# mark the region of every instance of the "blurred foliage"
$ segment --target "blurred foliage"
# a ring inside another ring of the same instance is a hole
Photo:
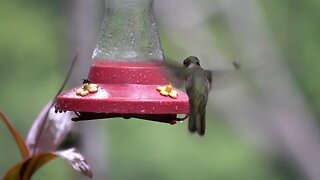
[[[316,0],[305,1],[293,0],[286,0],[282,1],[272,0],[261,0],[265,11],[265,16],[268,20],[270,29],[278,46],[280,49],[283,57],[291,69],[299,87],[303,90],[308,100],[313,106],[315,111],[320,117],[320,98],[318,95],[320,91],[320,85],[316,83],[319,76],[319,71],[320,63],[319,59],[320,55],[320,34],[319,36],[320,28],[320,24],[318,23],[320,16],[320,1]]]
[[[2,84],[1,86],[2,92],[0,96],[1,110],[6,114],[13,124],[21,133],[24,138],[33,121],[42,108],[57,91],[64,75],[60,75],[59,64],[61,62],[60,46],[62,42],[59,36],[59,22],[55,14],[56,12],[51,10],[49,4],[18,1],[0,1],[0,17],[1,25],[0,32],[1,36],[0,47],[0,75]],[[6,171],[20,160],[19,154],[16,145],[6,129],[1,124],[0,139],[1,144],[0,149],[2,153],[0,163],[0,175],[2,176]],[[53,177],[56,172],[49,169],[44,169],[45,174],[49,174]],[[64,171],[66,175],[67,170],[59,168],[59,172]],[[59,165],[54,168],[58,169]]]
[[[298,179],[292,171],[280,168],[276,160],[239,136],[219,117],[212,112],[208,112],[208,129],[205,138],[201,138],[188,134],[185,122],[174,126],[135,120],[120,120],[116,119],[105,121],[101,124],[106,125],[109,153],[109,171],[112,179],[271,179],[275,180]],[[63,28],[59,18],[59,1],[47,1],[34,0],[26,2],[15,0],[9,1],[0,1],[0,20],[1,24],[0,33],[0,73],[1,81],[0,108],[8,117],[16,128],[25,136],[35,117],[48,100],[53,97],[64,76],[65,69],[64,50],[66,42],[64,37],[67,32],[62,32]],[[319,114],[320,102],[319,90],[320,86],[317,82],[319,74],[320,61],[318,61],[320,45],[320,25],[318,21],[320,17],[320,3],[316,0],[305,1],[293,0],[260,0],[266,20],[274,41],[285,61],[289,66],[299,86],[303,91],[313,106],[315,112]],[[0,176],[13,165],[18,162],[19,158],[17,148],[5,128],[0,123],[0,150],[1,154],[0,165]],[[208,27],[219,42],[223,51],[231,53],[235,51],[230,33],[228,33],[223,17],[215,17],[208,18]],[[47,164],[33,179],[71,179],[73,175],[70,167],[61,160],[54,160],[53,163]],[[162,45],[168,57],[173,57],[180,52],[179,48],[166,36],[166,32],[160,31]],[[93,151],[99,147],[92,147]]]

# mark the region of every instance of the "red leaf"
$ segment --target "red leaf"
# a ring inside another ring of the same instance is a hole
[[[14,180],[12,179],[19,180],[24,180],[31,179],[32,176],[36,171],[37,170],[49,161],[54,158],[58,156],[52,153],[42,153],[44,154],[39,154],[29,158],[19,163],[9,170],[6,174],[3,179],[6,180]]]
[[[89,166],[88,165],[83,157],[76,149],[72,148],[67,150],[55,152],[50,152],[46,153],[38,154],[26,160],[21,162],[8,171],[6,175],[5,175],[3,179],[5,180],[22,179],[31,179],[32,175],[40,168],[48,162],[53,159],[57,157],[60,157],[68,162],[77,171],[89,177],[92,177],[92,173]]]
[[[27,147],[24,141],[24,140],[17,130],[14,128],[4,114],[0,111],[0,115],[2,119],[5,123],[11,134],[15,140],[18,146],[23,159],[25,159],[29,157],[29,152]]]
[[[29,132],[26,140],[26,144],[29,150],[31,155],[47,152],[54,151],[59,145],[63,140],[72,127],[73,123],[71,120],[72,112],[60,113],[55,113],[52,104],[51,100],[44,108],[38,116],[34,122]]]

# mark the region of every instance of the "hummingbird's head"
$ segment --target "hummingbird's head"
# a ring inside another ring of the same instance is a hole
[[[193,66],[200,66],[200,62],[198,58],[194,56],[190,56],[184,60],[183,63],[184,67],[188,67],[186,68]]]

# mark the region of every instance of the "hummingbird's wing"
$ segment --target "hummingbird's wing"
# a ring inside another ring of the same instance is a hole
[[[228,87],[236,79],[237,73],[240,68],[240,64],[234,61],[233,65],[233,69],[223,69],[205,70],[205,74],[210,84],[210,89],[213,83],[216,90],[218,88]],[[179,88],[183,88],[186,81],[188,77],[195,73],[195,69],[186,68],[182,66],[177,65],[176,63],[172,63],[172,61],[166,61],[165,66],[165,73],[167,77],[168,80],[177,87]]]
[[[206,70],[206,75],[210,85],[211,90],[212,83],[214,84],[214,88],[222,88],[227,87],[234,82],[238,74],[237,74],[240,68],[240,64],[236,62],[233,62],[234,69],[220,69],[210,70]]]
[[[192,75],[193,70],[186,68],[182,66],[176,65],[178,64],[168,63],[167,62],[163,65],[165,65],[165,73],[168,80],[177,87],[179,88],[183,88],[186,81],[188,77]]]
[[[205,73],[208,80],[210,84],[210,88],[211,90],[212,82],[212,71],[208,70],[205,70]]]

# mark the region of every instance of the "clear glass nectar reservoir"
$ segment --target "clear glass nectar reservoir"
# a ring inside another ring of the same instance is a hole
[[[153,0],[106,0],[105,16],[101,31],[99,34],[96,46],[94,50],[92,58],[99,61],[135,62],[147,62],[145,61],[159,62],[163,62],[163,51],[162,51],[155,21],[153,14]]]

